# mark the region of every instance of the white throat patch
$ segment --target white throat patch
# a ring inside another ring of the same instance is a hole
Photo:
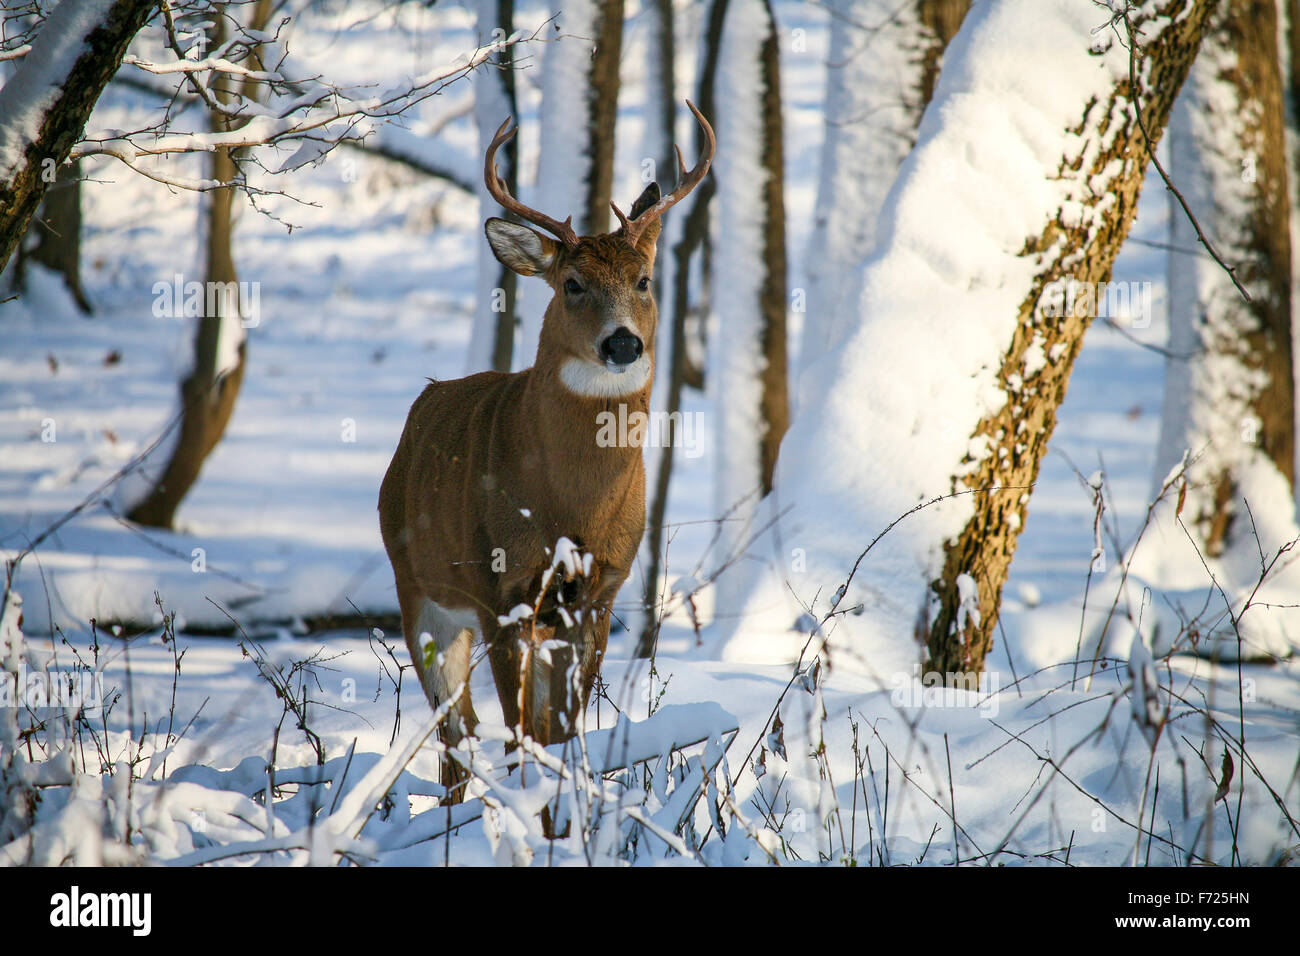
[[[574,357],[569,358],[561,365],[560,376],[563,385],[573,393],[587,397],[610,398],[625,396],[639,391],[644,388],[650,376],[651,364],[649,354],[644,354],[620,373],[609,370],[603,364]]]

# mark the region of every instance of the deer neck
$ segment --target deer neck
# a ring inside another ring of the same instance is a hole
[[[642,448],[646,427],[636,430],[637,412],[647,422],[653,374],[652,343],[647,344],[644,368],[633,367],[620,375],[605,372],[604,377],[575,375],[575,357],[541,342],[535,366],[529,371],[521,406],[521,423],[536,423],[536,434],[519,434],[518,440],[536,446],[549,485],[594,494],[607,494],[614,490],[610,486],[626,479],[629,473],[642,467]],[[629,390],[619,394],[619,381],[625,379]]]

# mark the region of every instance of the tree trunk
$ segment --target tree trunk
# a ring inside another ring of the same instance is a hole
[[[671,188],[670,184],[676,172],[675,149],[675,131],[677,108],[677,98],[674,70],[676,45],[673,0],[648,0],[647,17],[650,21],[649,64],[646,88],[646,123],[645,158],[653,160],[653,176],[642,176],[647,186],[651,178]],[[658,378],[662,381],[665,377],[664,372],[671,367],[671,355],[678,345],[670,331],[673,323],[669,320],[669,334],[659,335],[659,353],[656,359]],[[671,273],[671,255],[661,254],[656,257],[654,283],[657,297],[662,297]],[[680,235],[680,229],[671,229],[672,218],[664,223],[664,230],[660,238],[660,249],[669,249],[672,240],[669,235]],[[661,329],[663,316],[668,310],[663,307],[668,304],[660,300]]]
[[[206,458],[219,443],[232,414],[244,374],[246,346],[242,333],[238,294],[233,297],[223,294],[216,299],[216,309],[208,313],[205,295],[205,313],[200,319],[195,341],[193,370],[181,385],[182,418],[178,438],[166,467],[144,499],[132,508],[126,517],[141,525],[172,529],[177,509],[198,478]],[[207,282],[238,283],[231,247],[234,186],[212,190],[206,197],[207,244],[205,273]],[[211,178],[229,181],[238,171],[228,149],[214,150],[210,164]],[[229,354],[229,336],[240,335],[233,367],[222,359]]]
[[[673,0],[649,0],[646,12],[650,27],[645,104],[647,117],[644,156],[654,162],[653,179],[667,183],[675,174],[676,164],[674,152],[677,98],[674,70],[676,45]],[[676,352],[685,345],[678,339],[672,299],[674,256],[670,253],[681,233],[682,218],[669,216],[659,239],[660,251],[656,258],[653,282],[658,309],[656,380],[651,399],[654,411],[669,411]],[[661,533],[648,531],[642,543],[643,597],[641,612],[628,627],[638,631],[637,655],[646,657],[652,652],[658,619],[658,579],[661,571],[658,552],[662,540]],[[671,468],[673,418],[669,420],[669,433],[666,447],[647,453],[648,524],[663,525],[663,505],[659,502],[660,471]]]
[[[128,44],[156,11],[155,0],[91,0],[82,4],[60,4],[49,14],[30,51],[0,91],[0,271],[5,267],[26,230],[57,171],[80,138],[95,103],[119,67]],[[58,88],[52,102],[43,102],[50,87]]]
[[[935,122],[925,125],[890,197],[890,228],[864,271],[859,319],[807,370],[812,384],[782,447],[778,481],[786,555],[753,575],[745,604],[729,610],[746,628],[721,635],[728,659],[789,660],[809,638],[799,614],[811,607],[832,659],[877,675],[911,674],[921,655],[948,680],[983,669],[997,624],[1002,587],[1092,308],[1057,308],[1065,285],[1094,289],[1106,280],[1134,217],[1149,158],[1200,43],[1213,0],[1170,0],[1131,14],[1139,38],[1133,88],[1127,44],[1105,27],[1107,10],[1064,0],[989,0],[973,9],[962,25],[963,42],[946,56],[945,73],[958,79],[935,87]],[[1135,94],[1151,145],[1134,118]],[[1039,77],[1051,77],[1051,94],[1043,94]]]
[[[665,180],[674,174],[675,121],[678,107],[674,71],[676,56],[674,0],[648,0],[648,11],[653,23],[651,44],[652,82],[647,86],[646,107],[654,131],[650,145],[653,152],[648,155],[656,157],[656,178]]]
[[[677,435],[676,419],[673,414],[681,411],[683,389],[688,385],[703,386],[703,374],[697,366],[693,376],[688,350],[687,318],[692,309],[692,260],[707,240],[710,220],[710,204],[716,190],[716,180],[712,170],[687,201],[691,204],[671,252],[673,263],[671,297],[659,299],[661,336],[666,327],[671,342],[667,374],[660,373],[660,389],[667,388],[664,409],[669,416],[667,437],[652,478],[652,493],[648,515],[645,547],[648,558],[644,589],[645,614],[637,647],[637,656],[648,657],[653,653],[661,621],[660,602],[660,579],[662,572],[664,530]],[[705,24],[695,103],[716,130],[715,83],[728,0],[711,0]],[[697,130],[693,155],[698,155],[703,143]],[[697,309],[708,296],[707,287],[698,294]],[[700,270],[706,287],[709,271],[707,267]]]
[[[581,235],[609,231],[615,125],[619,87],[618,71],[623,23],[623,0],[568,0],[555,27],[560,34],[548,46],[543,66],[540,130],[541,145],[535,204],[561,220],[572,215],[575,230]],[[524,286],[520,293],[532,305],[521,310],[523,330],[516,365],[525,367],[534,361],[540,333],[542,308],[535,299],[540,291]]]
[[[763,282],[760,296],[762,365],[761,432],[758,448],[762,494],[767,495],[772,489],[780,444],[789,424],[787,315],[788,311],[786,234],[784,192],[784,133],[782,112],[779,41],[770,1],[764,0],[768,31],[762,47],[762,166],[765,174],[761,202],[764,213],[762,262]]]
[[[982,417],[971,438],[993,452],[984,457],[965,456],[951,491],[973,491],[975,513],[958,532],[944,540],[942,573],[931,583],[932,598],[922,617],[927,647],[926,670],[942,673],[951,684],[955,675],[982,672],[993,641],[1002,590],[1024,520],[1027,497],[1023,490],[1034,486],[1093,310],[1042,308],[1057,282],[1067,281],[1088,289],[1110,281],[1112,266],[1134,218],[1151,153],[1167,122],[1173,102],[1195,58],[1213,1],[1163,3],[1160,12],[1189,9],[1183,21],[1166,23],[1162,31],[1140,50],[1137,103],[1151,141],[1150,149],[1132,111],[1133,92],[1124,81],[1114,87],[1108,100],[1090,104],[1081,118],[1081,128],[1107,129],[1120,109],[1125,121],[1108,148],[1099,150],[1088,171],[1100,178],[1109,164],[1119,161],[1123,168],[1106,189],[1087,197],[1103,224],[1093,236],[1089,227],[1061,217],[1026,246],[1025,253],[1040,256],[1063,244],[1073,255],[1049,260],[1051,264],[1037,275],[1021,306],[1016,331],[1004,357],[999,378],[1011,398],[999,411]],[[1026,386],[1027,371],[1037,367],[1039,352],[1048,356],[1056,353]],[[1078,175],[1070,159],[1062,158],[1059,175]]]
[[[17,264],[17,284],[20,289],[25,287],[28,263],[36,263],[60,276],[80,311],[88,315],[93,311],[82,287],[80,273],[82,220],[81,213],[81,194],[82,172],[80,159],[59,167],[56,181],[48,191],[29,228],[35,235],[35,244],[29,251],[19,245]]]
[[[1283,608],[1294,606],[1300,590],[1300,565],[1283,560],[1261,579],[1261,563],[1300,537],[1295,498],[1295,418],[1292,316],[1296,265],[1292,248],[1292,178],[1298,149],[1285,133],[1288,83],[1281,66],[1276,0],[1242,0],[1221,5],[1209,21],[1203,45],[1173,110],[1170,132],[1170,172],[1200,225],[1251,296],[1247,303],[1225,271],[1198,247],[1194,228],[1180,208],[1172,208],[1169,265],[1169,353],[1155,478],[1161,496],[1142,535],[1128,553],[1119,579],[1125,614],[1098,619],[1089,647],[1122,651],[1139,627],[1158,655],[1176,649],[1219,658],[1269,659],[1294,654],[1300,641]],[[1224,601],[1234,608],[1235,620],[1223,620]]]
[[[484,235],[480,235],[478,263],[479,286],[474,324],[471,339],[468,372],[473,373],[487,369],[508,372],[512,369],[514,341],[517,323],[517,274],[500,263],[492,253]],[[517,115],[513,53],[509,47],[475,73],[475,116],[479,131],[480,153],[484,155],[501,121]],[[514,0],[479,0],[478,25],[481,44],[513,33]],[[518,140],[515,136],[497,154],[498,173],[504,180],[511,195],[518,195]],[[499,214],[480,176],[477,187],[483,218]]]
[[[227,290],[221,294],[204,296],[204,311],[196,334],[194,367],[181,386],[181,421],[179,435],[168,462],[147,496],[130,510],[127,518],[140,524],[163,528],[173,527],[177,509],[198,478],[205,460],[220,441],[235,407],[245,368],[246,344],[237,273],[233,255],[233,223],[237,186],[225,186],[207,192],[204,217],[206,226],[205,276],[208,289]],[[210,179],[233,183],[239,175],[238,162],[245,150],[220,148],[212,152]],[[232,103],[234,82],[229,73],[220,73],[210,86],[215,99],[222,104]],[[259,0],[252,13],[251,31],[264,30],[273,9],[273,0]],[[218,49],[226,40],[226,17],[215,16],[208,49]],[[235,126],[224,116],[214,112],[209,115],[213,132],[227,131]],[[253,100],[257,97],[257,81],[244,80],[242,95]],[[258,52],[253,51],[251,69],[262,70]]]
[[[624,20],[624,0],[599,0],[595,34],[596,45],[592,56],[589,77],[593,92],[589,124],[589,136],[591,163],[588,170],[586,209],[582,218],[588,233],[601,233],[609,231],[614,174],[613,167],[619,86],[619,68]]]
[[[557,25],[563,35],[549,46],[543,67],[541,119],[542,142],[538,188],[543,206],[561,219],[572,214],[579,235],[606,232],[609,228],[612,193],[615,125],[617,110],[624,0],[574,0],[566,6]]]
[[[681,315],[683,348],[681,372],[684,385],[702,391],[705,387],[704,354],[707,350],[707,318],[710,313],[712,263],[711,204],[716,188],[716,181],[712,173],[696,192],[691,214],[688,218],[679,249],[675,250],[675,258],[683,264],[676,271],[675,296],[688,303]],[[696,105],[716,128],[715,84],[720,57],[723,28],[728,8],[728,0],[711,0],[703,34]],[[691,301],[690,288],[692,277],[691,264],[698,255],[696,286],[698,290],[695,301]],[[686,348],[686,342],[698,343],[699,358]]]

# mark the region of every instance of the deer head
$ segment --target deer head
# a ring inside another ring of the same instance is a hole
[[[522,224],[499,218],[489,218],[484,225],[488,241],[498,261],[522,276],[540,275],[555,292],[546,312],[538,348],[538,365],[557,365],[563,385],[579,395],[614,397],[639,391],[649,383],[652,374],[657,312],[651,286],[661,215],[698,185],[707,173],[716,147],[712,129],[699,111],[687,101],[704,134],[704,149],[695,167],[688,171],[678,148],[678,183],[670,195],[661,196],[658,184],[650,184],[632,206],[628,217],[614,203],[610,204],[621,226],[613,233],[579,237],[571,226],[572,216],[561,222],[525,205],[510,195],[496,171],[495,154],[517,131],[506,121],[498,130],[485,155],[485,179],[489,192],[507,211],[549,232],[550,236]]]

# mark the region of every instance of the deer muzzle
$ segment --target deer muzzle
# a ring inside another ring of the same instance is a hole
[[[600,343],[599,350],[607,368],[617,373],[625,372],[627,367],[638,360],[643,353],[644,345],[640,337],[625,327],[620,326]]]

